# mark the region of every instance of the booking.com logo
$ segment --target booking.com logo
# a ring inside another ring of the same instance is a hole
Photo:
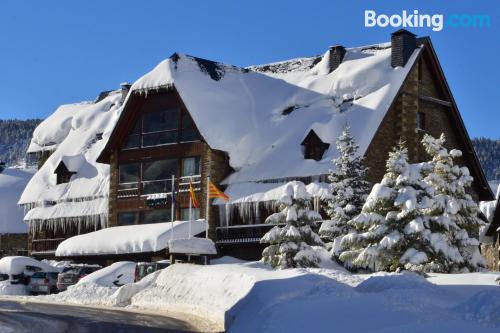
[[[387,14],[378,14],[373,10],[365,10],[364,15],[365,27],[385,27],[389,26],[398,28],[426,28],[424,27],[432,28],[433,31],[442,31],[444,27],[459,28],[477,28],[490,27],[491,20],[489,15],[469,14],[454,14],[446,16],[442,14],[420,14],[418,10],[411,12],[403,10],[401,14],[385,15]]]

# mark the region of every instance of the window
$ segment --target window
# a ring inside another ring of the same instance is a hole
[[[190,116],[187,112],[184,112],[182,117],[181,128],[181,142],[197,141],[199,138],[193,122]]]
[[[118,225],[122,226],[131,225],[137,224],[137,216],[138,216],[137,212],[123,212],[118,214]]]
[[[142,146],[145,147],[178,142],[178,120],[179,110],[174,109],[170,110],[152,112],[148,112],[143,115],[143,139]]]
[[[119,169],[119,182],[120,184],[138,182],[139,180],[139,176],[140,164],[138,163],[129,163],[125,164],[120,164]]]
[[[301,144],[304,148],[304,159],[312,159],[318,161],[322,159],[324,154],[328,149],[330,145],[322,141],[319,137],[314,131],[315,130],[310,130],[310,131]]]
[[[181,221],[189,221],[189,208],[182,208],[181,211]],[[192,208],[192,219],[195,220],[200,219],[200,209],[198,208]]]
[[[188,157],[190,158],[186,158],[182,159],[182,170],[181,177],[184,177],[196,175],[200,175],[201,174],[200,165],[200,157]]]
[[[171,220],[171,210],[169,209],[155,209],[157,210],[146,211],[142,212],[141,223],[142,224],[160,223],[165,222],[170,222]]]
[[[188,112],[177,109],[168,109],[163,111],[145,112],[140,119],[136,122],[134,127],[131,132],[127,137],[123,145],[123,149],[133,149],[143,147],[150,147],[181,142],[187,142],[200,140],[194,124]]]
[[[142,177],[143,185],[143,194],[147,194],[167,192],[171,192],[171,179],[172,175],[177,175],[177,167],[178,159],[170,159],[168,160],[161,160],[145,163],[143,163],[143,173]]]
[[[417,115],[417,129],[424,130],[425,130],[425,113],[421,112],[418,112]]]

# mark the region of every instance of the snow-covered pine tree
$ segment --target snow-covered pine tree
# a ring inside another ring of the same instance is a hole
[[[432,251],[425,237],[429,232],[426,227],[428,223],[428,213],[432,206],[432,189],[423,182],[422,171],[427,164],[409,164],[407,150],[401,141],[389,155],[386,165],[387,170],[381,182],[374,186],[360,214],[347,223],[353,228],[350,233],[342,238],[342,245],[345,249],[340,255],[341,260],[348,269],[367,269],[373,271],[394,271],[410,264],[412,269],[423,270],[423,266],[428,262],[428,253]]]
[[[363,157],[359,156],[357,152],[359,148],[351,134],[349,126],[345,126],[341,135],[336,142],[336,147],[340,154],[338,158],[331,161],[334,163],[334,168],[330,170],[328,178],[330,184],[331,198],[327,200],[327,213],[330,219],[323,222],[319,232],[320,236],[330,244],[332,256],[336,257],[339,254],[341,237],[349,233],[349,228],[347,222],[360,213],[371,187],[370,183],[366,180],[367,174],[367,169],[363,164]]]
[[[315,222],[321,220],[321,216],[316,212],[311,209],[311,198],[302,182],[294,181],[286,184],[282,196],[279,201],[281,211],[270,216],[266,219],[266,223],[271,223],[276,225],[261,238],[261,244],[271,244],[263,250],[262,261],[271,265],[275,268],[281,269],[297,267],[317,267],[320,262],[320,258],[312,246],[325,246],[320,238],[311,228]]]
[[[472,183],[473,179],[470,175],[468,168],[455,165],[455,160],[462,156],[461,150],[453,149],[449,151],[444,145],[446,141],[444,133],[438,139],[426,134],[422,141],[423,146],[432,159],[429,163],[431,167],[424,180],[434,188],[435,194],[436,207],[432,213],[431,226],[432,233],[427,238],[438,255],[434,259],[439,263],[441,271],[450,272],[477,271],[485,266],[485,262],[479,251],[479,242],[474,236],[478,234],[479,228],[483,223],[478,216],[479,208],[470,195],[465,191]]]

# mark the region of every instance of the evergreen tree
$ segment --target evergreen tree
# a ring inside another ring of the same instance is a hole
[[[270,244],[263,250],[262,261],[280,269],[298,267],[317,267],[321,260],[312,246],[325,246],[320,238],[311,228],[315,222],[321,220],[321,216],[317,213],[311,210],[311,199],[303,183],[294,181],[287,184],[284,189],[283,194],[279,202],[281,211],[270,216],[266,219],[266,223],[271,223],[276,225],[262,237],[261,243]]]
[[[332,161],[335,167],[331,170],[328,178],[330,183],[331,198],[327,200],[327,213],[330,219],[322,223],[319,234],[322,238],[329,242],[333,256],[336,257],[340,250],[340,238],[350,232],[347,222],[360,213],[370,188],[370,184],[366,179],[367,173],[367,169],[363,164],[363,159],[357,152],[359,148],[350,132],[350,128],[346,126],[337,141],[336,146],[340,156]]]
[[[407,150],[401,142],[390,154],[386,165],[387,170],[381,182],[374,186],[360,214],[347,223],[352,227],[350,233],[342,238],[342,245],[345,249],[340,256],[346,267],[353,269],[360,269],[394,271],[406,264],[419,265],[428,261],[429,243],[425,240],[427,214],[432,206],[432,190],[422,180],[421,170],[425,168],[425,164],[412,165],[408,163]]]
[[[432,159],[429,163],[432,168],[426,173],[425,181],[434,188],[435,194],[436,207],[432,213],[431,226],[432,233],[428,237],[428,239],[439,256],[436,257],[443,271],[450,272],[475,271],[484,267],[485,263],[478,249],[479,241],[474,237],[478,232],[479,228],[483,223],[478,216],[479,208],[465,189],[472,184],[473,179],[470,175],[467,168],[455,165],[455,160],[463,155],[460,150],[453,149],[449,151],[444,146],[446,140],[444,134],[437,139],[426,134],[421,142]]]

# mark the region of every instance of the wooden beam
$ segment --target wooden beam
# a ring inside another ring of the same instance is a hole
[[[448,101],[443,100],[429,96],[419,95],[418,97],[419,99],[433,103],[434,103],[448,107],[452,107],[452,103]]]

